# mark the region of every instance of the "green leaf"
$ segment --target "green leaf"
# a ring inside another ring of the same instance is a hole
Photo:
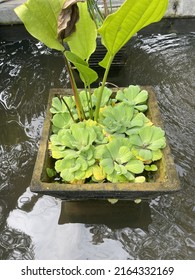
[[[92,170],[93,170],[93,176],[96,182],[97,181],[101,181],[105,179],[105,173],[102,168],[103,167],[101,167],[97,165],[95,165]]]
[[[132,156],[132,153],[131,153],[129,148],[125,146],[121,146],[118,152],[118,155],[116,159],[117,161],[118,162],[122,164],[128,162]]]
[[[57,37],[57,26],[58,16],[60,12],[65,1],[63,0],[40,0],[42,1],[34,0],[28,0],[28,1],[14,9],[14,10],[18,17],[22,20],[28,32],[34,37],[43,43],[50,48],[55,49],[60,51],[64,51],[64,46],[58,41]]]
[[[106,107],[102,112],[103,118],[104,116],[103,120],[100,120],[106,128],[106,130],[110,133],[122,133],[126,132],[126,128],[129,127],[131,121],[133,117],[134,110],[133,107],[128,106],[122,103],[120,103],[113,107],[111,106]]]
[[[66,110],[65,106],[66,108],[65,104],[62,104],[62,103],[58,97],[54,97],[52,100],[52,106],[50,110],[51,113],[55,113],[64,111]]]
[[[150,164],[152,165],[145,165],[145,168],[143,168],[147,171],[157,171],[158,169],[156,165],[154,164]]]
[[[65,113],[59,113],[54,115],[52,119],[53,124],[57,127],[60,128],[66,128],[70,126],[71,123],[72,125],[73,121],[69,113],[67,112],[63,112]]]
[[[70,62],[74,64],[74,65],[77,69],[79,71],[80,77],[83,82],[86,86],[88,86],[97,80],[98,76],[96,72],[88,66],[88,63],[79,57],[75,54],[69,51],[66,51],[65,54],[67,58]]]
[[[106,87],[104,87],[104,88],[101,101],[100,107],[104,107],[107,103],[110,98],[111,94],[112,94],[112,90]],[[92,95],[93,104],[96,105],[97,103],[98,96],[101,90],[101,87],[99,87],[95,89]]]
[[[108,51],[102,61],[101,60],[98,64],[102,67],[106,69],[109,61],[111,57],[110,53]]]
[[[108,144],[107,143],[107,148],[111,157],[113,158],[111,159],[116,159],[118,155],[118,150],[119,152],[120,145],[119,141],[113,140],[113,141]]]
[[[113,160],[108,158],[104,159],[103,158],[100,162],[101,166],[102,166],[105,173],[109,175],[112,174],[113,170],[114,172],[114,167]]]
[[[116,172],[116,171],[111,174],[108,174],[107,177],[108,181],[113,182],[111,183],[116,183],[120,182],[121,183],[130,181],[134,180],[134,176],[130,173],[128,174],[130,174],[130,178],[125,177],[127,176],[122,175],[118,175]]]
[[[76,32],[74,32],[71,36],[66,39],[70,48],[71,51],[84,60],[86,59],[88,61],[92,53],[95,51],[96,47],[96,43],[97,31],[96,26],[94,22],[91,18],[88,11],[87,6],[87,2],[83,3],[79,3],[77,4],[79,8],[79,13],[80,17],[78,22],[76,25]]]
[[[126,164],[126,169],[133,173],[138,174],[142,173],[144,169],[144,165],[143,164],[140,160],[132,159],[132,161],[131,159],[127,165]]]
[[[152,158],[153,161],[156,161],[162,158],[162,153],[160,149],[157,150],[152,152],[153,155]]]
[[[139,132],[140,137],[144,144],[147,145],[149,144],[152,138],[153,132],[153,128],[149,127],[143,127]]]
[[[136,182],[134,183],[144,183],[146,180],[147,179],[143,176],[137,176],[134,181]]]
[[[152,160],[152,152],[150,150],[144,149],[140,149],[139,152],[139,157],[143,159],[145,161],[147,161]]]
[[[152,23],[160,20],[163,16],[167,8],[168,0],[141,0],[137,1],[133,0],[126,0],[116,12],[108,16],[99,30],[98,30],[103,39],[102,41],[105,46],[109,52],[111,56],[115,55],[129,40],[134,34],[144,27]]]
[[[46,168],[46,170],[48,177],[52,178],[53,177],[56,175],[56,171],[50,168]]]
[[[140,111],[146,111],[147,109],[147,105],[143,104],[144,102],[145,104],[148,98],[148,92],[145,90],[141,90],[139,86],[130,85],[129,87],[124,89],[123,91],[121,90],[118,91],[116,97],[117,100],[121,101],[130,106],[132,106],[136,109]]]

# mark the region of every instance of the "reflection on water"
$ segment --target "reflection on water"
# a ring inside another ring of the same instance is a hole
[[[61,208],[61,214],[59,220],[59,224],[70,223],[98,224],[103,224],[112,229],[116,228],[115,229],[127,227],[141,227],[147,229],[150,222],[151,224],[150,209],[147,201],[136,205],[133,201],[120,201],[113,205],[107,201],[96,201],[74,202],[63,202]],[[144,214],[145,219],[142,218]]]
[[[28,41],[11,43],[5,42],[0,43],[0,75],[1,79],[0,90],[0,187],[0,259],[195,259],[195,236],[194,232],[195,224],[194,185],[195,179],[194,164],[195,100],[194,96],[195,88],[194,80],[195,66],[195,34],[191,33],[187,35],[178,35],[174,34],[162,35],[140,36],[135,38],[128,44],[126,54],[127,61],[124,68],[116,71],[114,76],[110,76],[110,81],[119,85],[138,84],[153,85],[156,90],[160,108],[182,187],[181,191],[172,195],[164,195],[137,205],[133,202],[120,202],[114,206],[104,201],[100,202],[63,202],[52,197],[36,195],[30,192],[29,187],[36,156],[44,119],[48,92],[51,87],[68,87],[67,75],[61,55],[48,49],[39,43]]]

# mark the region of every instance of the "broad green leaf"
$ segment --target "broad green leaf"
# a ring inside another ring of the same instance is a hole
[[[151,160],[152,158],[152,152],[150,150],[144,149],[140,149],[139,153],[139,157],[143,159],[145,161]]]
[[[148,92],[145,90],[141,90],[143,91],[140,91],[138,95],[137,95],[135,99],[134,99],[136,104],[143,103],[148,99]]]
[[[79,170],[75,172],[74,176],[76,180],[80,180],[85,178],[85,176],[86,172],[84,171]]]
[[[140,137],[144,145],[148,145],[150,142],[152,138],[153,132],[153,128],[155,127],[151,127],[147,126],[148,127],[143,127],[139,132]]]
[[[74,65],[77,69],[79,72],[81,79],[86,86],[88,86],[97,80],[98,76],[96,72],[93,69],[89,68],[88,63],[79,57],[75,54],[69,51],[66,51],[65,54],[67,58],[70,62],[74,64]]]
[[[80,64],[84,66],[88,67],[88,63],[83,59],[81,58],[76,54],[70,51],[65,51],[65,55],[66,57],[71,63],[76,64]]]
[[[93,168],[93,175],[95,180],[97,181],[101,181],[105,179],[105,171],[104,173],[103,168],[97,165],[96,164]]]
[[[138,113],[130,122],[129,128],[130,127],[140,127],[144,125],[144,122],[145,118],[143,114],[144,113]]]
[[[85,174],[83,179],[91,177],[93,173],[93,167],[89,167],[85,172]]]
[[[66,111],[66,107],[64,103],[62,103],[58,97],[54,97],[52,100],[52,107],[50,108],[50,112],[53,113],[61,112]]]
[[[101,160],[100,163],[102,167],[104,172],[109,175],[112,174],[113,170],[114,172],[114,165],[112,159],[108,158]]]
[[[123,175],[119,175],[115,172],[111,173],[113,174],[108,174],[107,177],[108,181],[112,182],[113,183],[121,182],[120,183],[131,181],[134,180],[134,176],[130,173],[129,172],[130,176],[130,179]]]
[[[164,148],[165,146],[165,139],[163,136],[163,138],[156,140],[153,141],[153,138],[151,143],[148,147],[149,149],[153,151],[157,150],[161,148]]]
[[[114,168],[118,175],[124,175],[128,172],[126,168],[125,167],[125,166],[115,163],[114,164]]]
[[[116,157],[117,162],[121,163],[122,164],[128,162],[132,156],[132,154],[129,149],[129,148],[125,146],[121,146],[119,150],[117,158]]]
[[[101,101],[100,107],[104,107],[110,98],[111,94],[112,94],[112,90],[106,87],[104,87],[103,93]],[[99,87],[95,89],[93,94],[92,96],[93,104],[96,105],[99,93],[100,93],[101,89],[101,87]]]
[[[168,0],[126,0],[116,12],[108,16],[99,30],[98,30],[103,39],[102,41],[105,46],[109,52],[111,56],[114,56],[129,40],[134,34],[144,27],[154,22],[158,22],[163,16],[167,8]]]
[[[53,124],[57,127],[60,128],[66,128],[70,126],[71,123],[72,125],[73,121],[69,113],[67,112],[63,112],[65,113],[59,113],[54,115],[52,119]]]
[[[126,169],[133,173],[138,174],[142,173],[144,169],[144,165],[143,164],[140,160],[132,159],[132,161],[131,159],[127,165],[126,164]]]
[[[156,161],[162,158],[162,153],[160,149],[157,150],[152,152],[153,155],[152,158],[153,161]]]
[[[95,51],[96,47],[96,43],[97,31],[96,26],[94,22],[91,18],[88,11],[87,6],[87,2],[83,3],[78,3],[80,17],[78,22],[76,25],[76,32],[74,32],[71,36],[66,39],[70,48],[70,50],[84,60],[86,59],[88,61],[92,53]]]
[[[119,149],[121,144],[118,142],[120,141],[114,140],[108,144],[107,145],[107,149],[108,149],[110,154],[112,158],[113,159],[115,160],[117,158]]]
[[[145,165],[145,168],[143,168],[147,171],[157,171],[158,169],[156,165],[154,164],[150,164],[152,165]]]
[[[98,64],[102,67],[106,69],[109,61],[111,58],[111,56],[109,52],[107,52],[102,61],[101,60]]]
[[[48,177],[52,178],[53,177],[56,175],[56,171],[55,170],[50,168],[46,168],[46,170]]]
[[[147,105],[143,104],[146,103],[148,96],[148,92],[145,90],[141,90],[139,86],[130,85],[129,87],[124,89],[124,91],[120,90],[117,92],[116,99],[130,106],[132,106],[136,109],[140,111],[146,111],[147,109]]]
[[[71,122],[71,119],[69,113],[65,112],[66,113],[59,113],[54,115],[52,119],[52,121],[55,126],[56,127],[61,128],[65,128],[69,127],[69,122]]]
[[[66,168],[65,170],[63,170],[60,174],[60,175],[64,181],[70,182],[74,180],[74,174],[70,172],[67,172]]]
[[[77,159],[77,163],[79,163],[81,167],[80,170],[82,171],[86,171],[88,167],[88,163],[87,162],[84,158],[80,157]]]
[[[141,147],[142,146],[142,142],[139,136],[140,135],[132,135],[129,140],[130,141],[130,145],[131,143],[132,145]]]
[[[132,173],[128,171],[125,175],[126,179],[129,181],[134,181],[134,177],[135,178],[133,174]]]
[[[144,183],[146,180],[147,179],[143,176],[137,176],[134,181],[137,183]]]
[[[165,133],[166,132],[159,127],[156,127],[154,131],[152,139],[154,140],[154,141],[159,139],[163,137],[164,137]]]
[[[23,4],[19,6],[14,10],[17,15],[23,22],[28,32],[34,37],[43,43],[50,48],[55,49],[60,51],[64,51],[63,45],[58,41],[57,30],[57,26],[58,16],[65,1],[66,0],[40,0],[42,1],[36,0],[29,0]]]

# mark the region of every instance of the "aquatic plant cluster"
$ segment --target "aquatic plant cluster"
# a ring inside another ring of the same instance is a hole
[[[64,57],[72,88],[73,96],[53,97],[51,112],[53,115],[52,120],[52,134],[49,143],[49,148],[51,155],[55,160],[55,169],[47,169],[49,176],[54,177],[60,175],[63,181],[72,183],[97,182],[145,182],[144,172],[149,171],[156,171],[158,167],[154,163],[162,157],[161,149],[165,147],[164,131],[160,128],[154,126],[144,113],[147,109],[148,92],[141,90],[139,86],[130,86],[124,89],[120,89],[113,95],[112,90],[106,87],[109,71],[116,53],[142,28],[161,19],[166,11],[168,0],[126,0],[116,12],[108,14],[108,9],[104,17],[99,11],[96,1],[72,0],[41,0],[38,5],[36,0],[30,0],[15,9],[16,13],[20,17],[28,31],[36,38],[49,47],[62,52]],[[97,36],[99,36],[107,51],[103,60],[98,64],[105,69],[100,88],[92,89],[91,85],[98,79],[98,73],[90,67],[89,60],[96,49]],[[73,73],[75,67],[83,84],[83,91],[79,92]]]
[[[154,163],[162,157],[161,149],[165,147],[165,142],[164,131],[159,127],[154,126],[152,122],[146,117],[144,113],[147,109],[147,104],[148,92],[145,90],[141,90],[139,86],[131,86],[116,92],[115,98],[111,98],[113,93],[111,89],[105,88],[104,91],[100,111],[99,121],[97,122],[89,118],[80,123],[73,96],[66,96],[53,98],[51,112],[53,114],[52,121],[52,133],[49,144],[49,149],[53,158],[56,159],[55,166],[55,170],[48,169],[48,174],[52,177],[59,174],[63,181],[72,183],[83,182],[100,182],[104,181],[117,182],[144,182],[146,178],[143,175],[144,171],[156,171],[158,167]],[[82,103],[86,109],[84,112],[86,116],[89,116],[85,91],[81,91],[80,95]],[[98,89],[91,95],[93,108],[96,106]],[[70,114],[68,108],[71,108],[72,116]]]

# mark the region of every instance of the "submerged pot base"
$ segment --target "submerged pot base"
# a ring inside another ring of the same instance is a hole
[[[71,95],[71,89],[52,89],[50,92],[46,116],[41,140],[30,187],[31,191],[34,192],[49,195],[60,198],[64,200],[74,200],[101,199],[115,198],[125,200],[133,200],[137,198],[148,199],[163,194],[171,193],[179,190],[180,186],[179,181],[168,142],[166,146],[162,151],[163,155],[161,160],[158,163],[158,171],[155,172],[151,182],[137,183],[96,183],[76,184],[72,184],[53,182],[51,180],[47,175],[46,168],[52,166],[52,160],[48,153],[48,140],[50,136],[51,128],[51,118],[52,116],[49,110],[51,106],[52,98],[58,95]],[[149,94],[147,115],[154,124],[163,128],[163,125],[158,106],[154,91],[152,87],[142,87],[147,90]]]

